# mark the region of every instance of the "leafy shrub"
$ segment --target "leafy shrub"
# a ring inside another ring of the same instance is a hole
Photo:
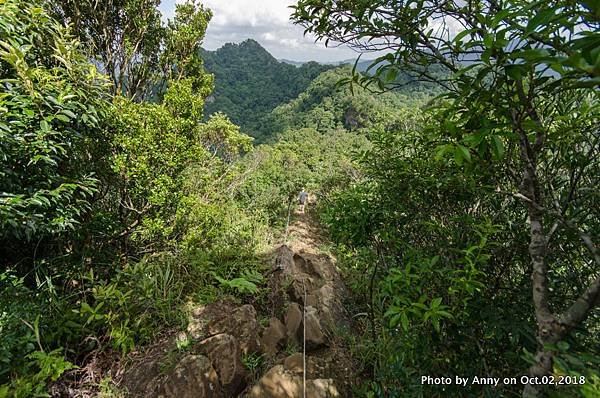
[[[357,312],[369,315],[360,319],[364,331],[361,356],[367,358],[365,371],[372,374],[372,383],[365,387],[364,394],[369,392],[375,396],[409,396],[443,393],[436,387],[421,385],[418,377],[425,369],[432,374],[457,374],[470,375],[510,373],[522,360],[513,347],[520,344],[530,348],[533,341],[526,317],[521,310],[510,309],[510,314],[493,305],[508,299],[492,281],[498,281],[498,260],[507,254],[508,247],[499,243],[509,237],[515,245],[522,241],[524,235],[498,227],[503,220],[497,208],[507,204],[488,195],[479,186],[486,186],[486,174],[477,182],[457,168],[449,167],[428,154],[435,149],[427,135],[417,128],[400,133],[374,132],[371,136],[374,145],[371,150],[360,155],[362,178],[332,193],[321,207],[321,217],[338,246],[340,259],[356,298]],[[482,352],[495,358],[493,367],[487,360],[473,361]],[[509,274],[516,284],[524,283],[523,274]],[[526,294],[516,297],[511,292],[514,302],[527,300]],[[518,259],[525,262],[528,256],[523,252]]]
[[[183,324],[183,314],[179,308],[183,299],[183,290],[185,270],[173,254],[164,253],[124,267],[111,281],[98,280],[91,274],[88,279],[92,294],[88,301],[82,301],[77,311],[87,327],[99,337],[106,335],[110,337],[111,345],[125,354],[134,348],[135,344],[148,342],[165,328]]]
[[[10,397],[19,398],[47,396],[46,391],[46,383],[56,381],[66,371],[76,368],[76,366],[65,360],[61,348],[48,353],[41,351],[34,351],[25,358],[29,360],[28,366],[33,369],[36,369],[32,376],[25,378],[23,377],[14,379],[10,385],[0,385],[0,398]]]
[[[27,2],[16,0],[8,0],[0,3],[0,85],[2,92],[0,96],[0,179],[3,183],[0,187],[0,239],[35,240],[74,229],[88,211],[99,184],[97,173],[101,168],[106,151],[105,139],[100,124],[107,102],[106,81],[80,52],[79,43],[70,35],[68,30],[51,19],[38,1]]]
[[[25,358],[37,348],[36,339],[33,330],[27,326],[27,321],[32,322],[39,310],[37,304],[30,299],[32,292],[23,285],[23,279],[16,277],[13,272],[0,272],[0,336],[3,336],[0,340],[0,384],[6,383],[12,372],[26,366]]]

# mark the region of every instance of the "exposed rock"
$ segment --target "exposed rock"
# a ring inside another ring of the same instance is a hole
[[[307,350],[313,350],[325,344],[325,335],[323,332],[318,316],[317,310],[313,307],[307,306],[305,310],[305,321],[306,325],[305,329],[306,335],[305,335]],[[299,338],[302,340],[304,330],[301,328],[298,332]]]
[[[275,269],[279,271],[275,273],[271,281],[272,300],[280,305],[282,304],[279,299],[284,292],[289,295],[292,301],[303,303],[305,290],[308,293],[321,287],[323,280],[314,271],[311,263],[307,262],[303,257],[294,253],[288,246],[284,245],[277,249],[276,264]],[[283,291],[287,288],[287,291]]]
[[[160,398],[216,398],[225,397],[218,380],[217,374],[210,361],[207,357],[199,355],[188,355],[181,359],[174,369],[163,378],[163,382],[158,388],[156,393],[148,396]]]
[[[266,357],[272,357],[277,353],[278,349],[282,344],[285,340],[286,336],[286,329],[279,319],[275,318],[270,318],[269,325],[263,334],[260,343],[262,352],[268,356]]]
[[[241,395],[256,398],[295,398],[303,395],[303,374],[306,369],[306,396],[312,398],[327,398],[351,396],[352,386],[356,383],[355,364],[339,329],[352,331],[352,321],[343,307],[342,299],[347,293],[333,259],[317,251],[320,240],[315,229],[307,223],[300,222],[289,228],[294,237],[289,246],[283,245],[277,249],[275,267],[269,277],[271,317],[268,326],[261,335],[255,309],[250,305],[239,306],[226,300],[195,308],[186,332],[167,336],[153,348],[139,354],[124,373],[119,385],[134,397],[169,398],[237,397]],[[241,356],[261,352],[273,362],[279,360],[252,388],[245,389],[248,373],[241,361]],[[285,357],[280,351],[286,341],[302,346],[304,329],[307,354],[297,353]],[[185,354],[177,354],[177,347],[185,346],[189,351]]]
[[[303,322],[306,322],[306,353],[307,397],[350,396],[353,382],[353,361],[344,342],[338,335],[338,329],[351,330],[352,324],[344,308],[341,300],[347,293],[334,261],[330,256],[319,253],[314,250],[318,241],[308,225],[298,223],[289,230],[298,239],[291,241],[290,246],[283,245],[277,249],[274,271],[269,278],[271,308],[274,313],[282,315],[285,322],[287,340],[302,345],[303,339]],[[271,369],[252,390],[251,397],[302,397],[301,381],[305,363],[302,354],[296,353],[276,363],[280,366]],[[306,315],[303,321],[303,306],[305,306]]]
[[[316,276],[321,279],[325,281],[330,281],[336,279],[336,274],[337,272],[335,266],[332,262],[332,260],[329,256],[322,254],[302,253],[301,256],[305,262],[309,265],[308,269],[312,275]]]
[[[280,245],[275,251],[276,255],[275,260],[275,264],[272,271],[289,271],[294,267],[294,263],[293,259],[294,253],[287,245]]]
[[[360,113],[353,107],[349,107],[344,113],[344,126],[349,129],[351,130],[362,127],[362,125],[360,119],[361,118]]]
[[[286,335],[289,342],[294,343],[298,343],[298,338],[297,333],[302,321],[302,312],[300,307],[297,303],[293,302],[289,303],[285,318]]]
[[[313,380],[307,381],[306,396],[312,398],[333,398],[341,396],[335,384],[334,380],[330,379],[315,379]]]
[[[285,372],[283,365],[277,365],[272,368],[260,379],[259,383],[252,388],[249,395],[250,398],[296,398],[302,396],[302,379],[287,372]]]
[[[210,360],[218,375],[220,383],[226,396],[235,396],[244,388],[247,372],[241,361],[241,352],[237,340],[232,336],[228,334],[220,334],[204,340],[199,343],[199,348]]]
[[[295,374],[286,370],[284,365],[277,365],[272,368],[262,377],[257,385],[252,388],[249,395],[250,398],[298,398],[303,396],[303,380],[301,375]],[[306,396],[312,398],[336,398],[341,396],[333,380],[329,379],[313,379],[306,381]]]
[[[339,326],[339,322],[344,320],[343,311],[343,307],[339,299],[336,295],[336,292],[332,283],[325,283],[319,290],[317,295],[319,299],[319,303],[316,305],[319,310],[321,323],[332,333],[337,326]]]
[[[304,369],[304,359],[302,353],[295,353],[285,358],[283,365],[285,370],[294,373],[303,373]]]
[[[320,276],[316,272],[312,261],[306,256],[301,255],[296,252],[293,256],[294,269],[292,271],[293,273],[298,274],[305,274],[315,276]]]
[[[143,352],[133,353],[129,355],[134,357],[131,364],[125,369],[120,383],[119,388],[125,392],[126,396],[137,397],[155,396],[160,381],[159,379],[162,374],[161,369],[164,367],[165,359],[168,355],[170,343],[169,339],[165,339],[156,343]]]
[[[281,297],[284,290],[290,301],[317,308],[322,325],[332,333],[338,324],[348,325],[348,319],[341,302],[340,297],[347,294],[342,281],[331,258],[327,255],[304,252],[294,253],[288,246],[281,246],[277,251],[276,261],[279,272],[271,279],[272,301],[280,311],[283,305]]]
[[[193,311],[193,314],[188,327],[188,332],[195,340],[202,340],[223,333],[228,334],[236,338],[242,353],[246,354],[258,352],[259,348],[259,342],[258,338],[259,330],[259,326],[256,317],[256,311],[252,305],[245,305],[238,307],[229,302],[224,301],[220,301],[204,306],[200,307]]]
[[[307,294],[306,301],[305,305],[317,308],[318,307],[320,303],[319,298],[319,296],[313,292],[309,294]]]

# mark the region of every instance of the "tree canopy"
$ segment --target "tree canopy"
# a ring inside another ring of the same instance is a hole
[[[70,24],[73,32],[85,46],[87,53],[111,79],[113,92],[138,100],[151,98],[162,93],[167,80],[188,75],[204,81],[211,81],[211,77],[202,74],[202,64],[198,55],[212,13],[192,0],[176,5],[175,17],[163,24],[159,0],[111,0],[107,1],[77,0],[58,1],[46,0],[55,16],[65,24]]]
[[[450,157],[450,162],[465,166],[469,175],[478,175],[490,165],[502,165],[506,181],[494,181],[496,192],[520,200],[529,218],[520,223],[529,233],[529,249],[532,283],[531,289],[537,327],[538,350],[529,375],[541,377],[551,373],[556,353],[552,346],[562,341],[591,314],[600,294],[600,279],[594,272],[600,265],[596,243],[598,236],[596,190],[598,139],[598,107],[597,94],[600,53],[594,50],[598,47],[599,9],[595,2],[487,1],[465,2],[445,1],[392,1],[349,2],[332,0],[300,0],[295,8],[294,19],[319,38],[346,44],[363,51],[387,50],[372,76],[355,74],[349,82],[369,87],[374,84],[382,90],[394,85],[398,70],[409,70],[419,79],[440,84],[448,93],[440,97],[433,123],[441,134],[438,142],[437,157]],[[566,264],[581,272],[584,283],[571,284],[576,295],[556,295],[551,287],[553,276]],[[543,387],[529,383],[524,390],[524,396],[539,396]],[[430,69],[434,64],[447,69],[448,76],[433,76]],[[564,249],[564,238],[574,251],[555,252]],[[575,156],[581,163],[572,161]]]

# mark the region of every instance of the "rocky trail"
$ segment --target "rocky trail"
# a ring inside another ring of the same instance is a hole
[[[207,397],[294,398],[298,397],[321,398],[350,396],[355,370],[346,338],[352,331],[351,319],[344,309],[343,302],[347,292],[338,272],[335,259],[319,250],[323,240],[315,223],[306,214],[297,214],[288,231],[287,242],[274,249],[268,279],[269,292],[268,308],[260,308],[261,314],[250,304],[241,305],[226,301],[219,301],[193,309],[187,330],[150,349],[127,366],[127,370],[122,374],[120,386],[132,397],[159,397],[200,398]],[[184,345],[186,350],[176,349]]]

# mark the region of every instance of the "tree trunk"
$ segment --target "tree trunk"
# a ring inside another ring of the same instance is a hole
[[[521,194],[526,199],[530,228],[530,237],[529,252],[532,264],[532,295],[535,312],[536,322],[538,327],[537,338],[539,348],[535,358],[535,363],[529,368],[529,376],[533,378],[540,378],[551,373],[554,353],[546,350],[545,346],[553,341],[556,335],[555,330],[556,321],[548,306],[548,288],[546,259],[548,240],[544,231],[543,220],[543,209],[539,206],[542,201],[536,173],[537,163],[537,151],[541,145],[531,145],[526,133],[521,127],[519,118],[514,114],[513,119],[520,135],[520,145],[521,159],[523,163],[523,176],[520,188]],[[523,398],[539,397],[544,387],[535,382],[525,385],[523,392]],[[543,142],[542,138],[537,137],[536,142]]]
[[[540,378],[551,373],[554,353],[543,349],[546,345],[555,342],[556,334],[556,321],[549,308],[548,303],[547,265],[546,261],[547,239],[543,227],[542,213],[536,206],[537,198],[535,186],[535,169],[532,162],[526,166],[522,188],[522,194],[532,201],[528,206],[530,226],[530,239],[529,252],[532,263],[532,293],[536,319],[538,327],[537,340],[540,347],[535,357],[536,361],[529,369],[529,376]],[[529,384],[524,387],[523,397],[531,398],[540,396],[543,387],[538,384]]]
[[[530,239],[529,252],[532,263],[532,294],[535,311],[536,322],[538,327],[537,340],[539,347],[535,357],[535,362],[529,369],[529,376],[533,378],[532,383],[525,385],[523,391],[523,398],[535,398],[540,397],[545,387],[542,383],[541,377],[550,375],[553,370],[553,360],[556,352],[546,347],[555,345],[563,339],[588,316],[589,312],[600,302],[600,277],[596,278],[582,295],[563,313],[556,315],[551,312],[548,303],[549,296],[547,275],[548,269],[546,258],[549,240],[548,235],[544,232],[543,219],[545,212],[536,173],[537,154],[543,148],[544,136],[537,135],[535,143],[532,147],[523,129],[518,129],[520,135],[521,157],[524,164],[523,177],[520,189],[522,198],[526,201],[530,225]],[[577,230],[583,242],[590,252],[596,264],[600,265],[600,254],[590,236],[577,229],[578,228],[559,214],[557,219],[567,227]],[[517,118],[514,117],[515,124],[519,126]]]

